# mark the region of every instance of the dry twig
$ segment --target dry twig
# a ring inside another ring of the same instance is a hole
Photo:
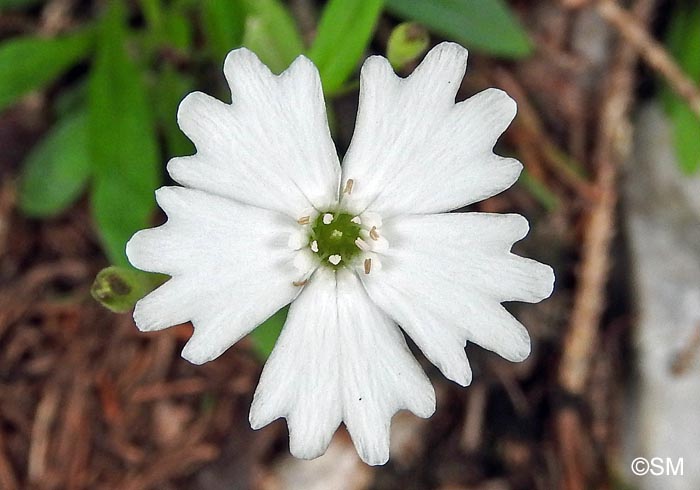
[[[653,69],[663,76],[671,88],[681,97],[686,100],[690,108],[700,117],[700,89],[688,75],[681,69],[673,58],[663,46],[652,38],[645,26],[634,16],[619,6],[615,0],[600,0],[597,5],[597,10],[603,18],[616,28],[619,33],[637,52],[642,59]]]

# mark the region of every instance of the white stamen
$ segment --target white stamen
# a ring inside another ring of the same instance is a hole
[[[342,259],[341,255],[336,254],[329,256],[329,258],[328,259],[330,263],[334,265],[338,265]]]
[[[370,229],[369,233],[370,237],[375,241],[379,239],[379,235],[377,231],[377,227],[375,226],[374,226]]]
[[[361,238],[358,237],[354,242],[357,247],[361,250],[363,251],[367,251],[371,250],[371,249],[370,245]]]
[[[316,240],[312,241],[312,242],[310,247],[313,252],[316,253],[319,251],[318,244]]]
[[[334,220],[334,216],[332,214],[328,213],[324,214],[322,219],[323,223],[327,225],[330,224]]]
[[[345,189],[344,189],[343,193],[350,195],[352,192],[354,181],[353,179],[348,179],[346,183]]]
[[[359,216],[356,216],[350,220],[352,222],[358,225],[361,225],[361,220]]]
[[[301,217],[297,220],[298,224],[303,225],[308,225],[310,222],[310,216],[305,216]]]

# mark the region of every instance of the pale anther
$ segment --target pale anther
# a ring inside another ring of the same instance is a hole
[[[334,217],[332,214],[328,213],[326,213],[325,215],[324,213],[323,220],[322,218],[324,224],[328,225],[329,224],[333,221]]]
[[[354,181],[353,179],[348,179],[345,186],[343,193],[350,195],[353,189]]]
[[[353,223],[358,224],[356,225],[361,225],[361,220],[359,216],[356,216],[349,220]]]
[[[355,244],[360,250],[365,251],[369,251],[371,248],[363,239],[358,237],[355,241]]]
[[[308,225],[310,222],[310,216],[303,216],[297,220],[298,224],[303,225]]]
[[[311,243],[310,247],[313,252],[316,253],[319,251],[318,244],[319,243],[315,240]]]
[[[372,260],[371,258],[366,258],[364,261],[364,272],[365,274],[369,274],[371,270]]]
[[[308,279],[305,279],[301,281],[294,281],[292,282],[293,286],[300,287],[305,285],[308,281]]]
[[[335,254],[330,256],[329,257],[328,259],[330,263],[334,265],[338,265],[342,259],[341,255]]]
[[[378,232],[377,231],[376,226],[373,226],[369,232],[370,237],[374,240],[379,240],[380,237]]]

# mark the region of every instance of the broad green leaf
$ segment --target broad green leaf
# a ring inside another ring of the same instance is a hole
[[[463,44],[466,48],[506,57],[518,58],[527,55],[533,50],[528,36],[503,0],[386,0],[387,9],[398,16],[421,23],[440,35]]]
[[[92,30],[84,30],[61,38],[47,39],[32,37],[14,38],[3,42],[0,46],[0,112],[26,93],[39,88],[50,82],[70,67],[87,56],[93,44],[94,38]]]
[[[261,60],[275,73],[280,73],[285,70],[294,59],[304,51],[303,43],[295,22],[283,4],[276,0],[246,0],[246,9],[248,13],[245,24],[243,44],[256,53]]]
[[[280,310],[250,333],[253,343],[256,352],[262,360],[266,360],[272,352],[276,341],[280,334],[288,313],[289,307],[287,306]]]
[[[429,42],[429,34],[422,25],[412,22],[400,24],[393,29],[390,35],[387,46],[387,58],[395,70],[400,70],[408,64],[414,61],[428,48]]]
[[[672,17],[668,34],[667,43],[671,52],[676,58],[683,69],[696,83],[700,83],[700,6],[692,1],[687,3],[678,3]],[[700,170],[700,120],[688,106],[686,101],[674,94],[669,87],[663,92],[663,99],[670,119],[673,126],[673,134],[674,144],[679,165],[684,172],[690,174]]]
[[[90,160],[88,148],[88,122],[86,113],[77,113],[58,121],[43,140],[34,148],[27,158],[22,169],[19,188],[19,204],[22,211],[30,216],[41,217],[56,215],[73,203],[81,194],[90,175]]]
[[[110,3],[110,8],[100,27],[97,53],[89,82],[90,155],[93,162],[95,177],[92,198],[93,213],[106,252],[112,263],[123,266],[127,263],[124,251],[125,243],[135,231],[148,226],[154,209],[153,193],[159,182],[159,156],[151,112],[142,74],[125,49],[126,33],[124,11],[122,3],[115,1]]]
[[[91,294],[94,299],[113,312],[121,313],[131,310],[137,301],[169,279],[166,275],[149,273],[127,267],[110,266],[100,271],[97,275],[91,288]]]
[[[203,0],[200,5],[204,30],[209,50],[217,62],[221,62],[229,51],[241,45],[243,39],[246,11],[240,0]]]
[[[308,53],[309,58],[314,61],[320,72],[324,90],[328,94],[332,94],[338,90],[357,66],[366,48],[370,41],[375,27],[382,10],[383,0],[330,0],[324,9],[318,28],[317,35]]]

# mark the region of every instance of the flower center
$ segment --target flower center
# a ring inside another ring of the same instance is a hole
[[[361,228],[359,219],[355,215],[334,211],[319,214],[311,225],[310,244],[311,249],[323,263],[328,263],[331,267],[336,268],[349,264],[361,251],[356,242],[360,237]]]

